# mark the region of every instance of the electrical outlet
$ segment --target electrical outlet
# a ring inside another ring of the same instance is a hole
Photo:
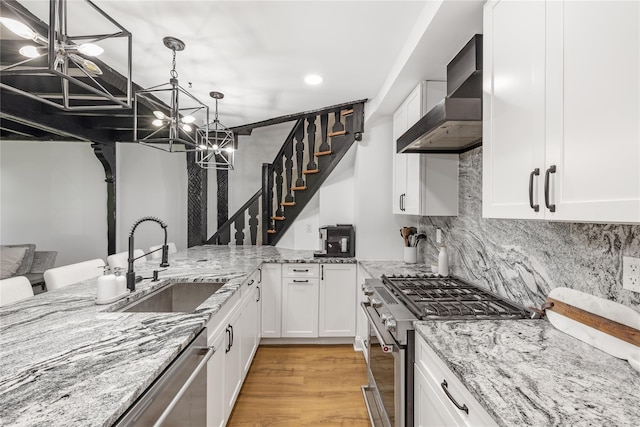
[[[308,223],[307,222],[305,229],[306,229],[306,233],[312,233],[312,225]]]
[[[628,257],[624,256],[623,259],[623,288],[635,292],[640,292],[640,258]]]

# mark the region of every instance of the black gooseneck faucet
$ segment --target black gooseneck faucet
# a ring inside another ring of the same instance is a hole
[[[167,233],[167,226],[163,221],[158,218],[149,216],[138,219],[132,226],[129,236],[128,245],[128,269],[126,275],[127,287],[131,292],[135,291],[135,285],[136,281],[134,269],[134,261],[151,253],[151,252],[146,253],[134,259],[134,233],[138,225],[143,222],[150,221],[158,223],[164,229],[164,243],[162,247],[162,253],[160,267],[169,267],[168,258]]]

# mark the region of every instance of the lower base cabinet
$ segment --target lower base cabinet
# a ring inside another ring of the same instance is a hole
[[[242,284],[243,288],[229,299],[222,308],[207,325],[209,337],[208,345],[214,347],[216,351],[207,366],[207,427],[220,427],[226,425],[256,351],[260,338],[260,317],[259,286],[254,276],[250,276],[250,280],[246,283]],[[250,285],[247,283],[254,280]]]
[[[414,372],[414,424],[419,427],[454,426],[496,426],[497,424],[460,381],[436,354],[421,336],[416,333],[416,348]]]

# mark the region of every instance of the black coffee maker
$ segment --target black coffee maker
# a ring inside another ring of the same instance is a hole
[[[313,255],[317,257],[355,257],[355,231],[353,225],[349,224],[338,224],[334,226],[327,226],[319,228],[320,245],[321,251]]]

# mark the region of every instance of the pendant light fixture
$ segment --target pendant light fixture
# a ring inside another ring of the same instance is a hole
[[[131,54],[132,36],[129,32],[89,0],[75,1],[49,0],[48,11],[42,9],[32,12],[16,1],[3,1],[0,10],[0,23],[7,31],[2,41],[3,57],[10,57],[9,52],[14,48],[20,59],[16,62],[0,66],[0,87],[67,111],[84,110],[132,108],[132,83],[131,79],[132,61]],[[108,47],[110,57],[121,65],[121,70],[116,70],[96,58]],[[101,33],[95,34],[93,28],[100,28]],[[41,3],[34,3],[33,7],[39,7]]]
[[[215,113],[213,122],[208,124],[208,137],[204,132],[198,131],[198,144],[196,156],[196,163],[201,167],[207,169],[212,169],[233,170],[235,153],[236,141],[234,133],[220,122],[218,116],[218,101],[224,98],[224,93],[213,91],[209,94],[215,101]]]
[[[146,89],[136,91],[134,99],[134,140],[138,143],[169,152],[175,152],[196,151],[198,144],[196,135],[201,132],[208,138],[209,108],[194,96],[180,86],[178,82],[178,74],[176,70],[176,52],[185,50],[185,43],[174,37],[164,37],[163,42],[166,47],[171,50],[173,59],[169,82]],[[196,128],[196,121],[205,124],[202,128]]]

